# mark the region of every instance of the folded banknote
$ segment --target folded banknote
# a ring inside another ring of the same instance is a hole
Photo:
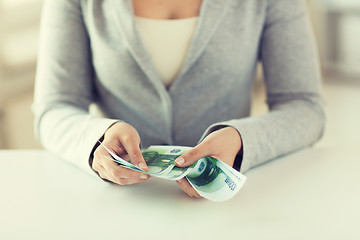
[[[228,165],[212,157],[205,157],[198,160],[197,162],[190,166],[181,168],[177,167],[174,162],[177,157],[192,149],[191,147],[154,145],[142,151],[143,156],[148,166],[149,170],[145,171],[125,160],[109,149],[105,145],[101,144],[109,153],[111,155],[111,159],[124,167],[160,178],[172,180],[177,180],[185,177],[193,187],[199,194],[200,196],[213,201],[224,201],[233,197],[242,187],[246,180],[246,177]]]

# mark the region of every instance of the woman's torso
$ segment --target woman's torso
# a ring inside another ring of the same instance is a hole
[[[190,45],[188,53],[177,77],[167,90],[154,66],[151,62],[151,58],[145,48],[135,27],[134,14],[137,10],[133,8],[132,1],[128,0],[117,1],[113,0],[82,1],[82,12],[91,44],[90,45],[95,76],[94,82],[97,95],[96,101],[107,117],[121,119],[132,124],[140,133],[144,146],[150,144],[162,144],[195,145],[197,141],[206,128],[213,123],[248,116],[250,108],[250,95],[253,77],[258,57],[258,48],[264,21],[266,9],[266,0],[254,1],[248,0],[244,2],[235,0],[225,2],[214,0],[203,0],[201,7],[197,28]],[[168,15],[162,15],[165,19],[181,15]]]

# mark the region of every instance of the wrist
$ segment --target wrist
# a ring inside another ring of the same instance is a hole
[[[243,148],[242,139],[240,134],[237,129],[231,126],[227,127],[227,128],[231,129],[232,135],[233,133],[234,142],[236,145],[237,153],[234,160],[233,166],[232,166],[235,170],[240,171],[241,166],[243,158]]]
[[[94,157],[94,153],[99,146],[101,141],[102,143],[104,139],[104,134],[96,143],[93,148],[90,155],[89,160],[89,165],[92,167]]]
[[[241,136],[237,129],[231,126],[227,127],[226,127],[231,133],[232,136],[231,137],[233,142],[234,142],[236,150],[237,150],[237,154],[238,153],[242,150],[242,141]]]

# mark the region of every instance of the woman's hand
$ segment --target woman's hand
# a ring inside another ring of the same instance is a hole
[[[236,156],[241,149],[242,143],[240,135],[236,129],[232,127],[226,127],[211,133],[198,145],[175,160],[175,164],[179,167],[185,167],[191,165],[200,159],[204,157],[209,156],[218,159],[232,167]],[[181,189],[191,197],[201,198],[201,196],[195,191],[187,180],[184,178],[177,181],[177,182]]]
[[[103,144],[109,149],[124,159],[129,161],[134,165],[146,171],[148,170],[148,168],[140,150],[140,138],[138,133],[135,128],[128,124],[123,122],[117,122],[107,130],[104,136]],[[111,157],[104,147],[99,144],[94,153],[94,157],[91,165],[93,169],[99,173],[100,177],[121,185],[128,185],[147,180],[150,176],[149,175],[132,170],[122,167],[111,159]]]

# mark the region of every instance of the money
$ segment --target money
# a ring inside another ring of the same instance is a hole
[[[149,148],[145,149],[142,153],[147,165],[149,168],[149,174],[159,177],[171,180],[178,180],[184,177],[194,168],[195,164],[191,166],[184,168],[180,168],[176,166],[174,162],[176,158],[183,154],[191,149],[190,147],[174,146],[150,146]]]
[[[196,165],[199,166],[196,168],[186,176],[187,179],[194,189],[203,197],[213,201],[224,201],[229,199],[236,195],[236,194],[242,187],[246,180],[246,177],[231,167],[224,163],[214,158],[206,157],[199,160],[200,164]]]
[[[111,157],[110,159],[124,167],[130,169],[151,175],[157,177],[170,180],[178,180],[185,177],[200,196],[213,201],[224,201],[233,197],[242,187],[246,180],[246,177],[228,165],[212,157],[206,157],[202,158],[192,165],[187,167],[181,168],[177,167],[174,162],[177,157],[178,157],[193,148],[189,147],[177,146],[151,146],[142,152],[145,161],[149,169],[147,172],[143,170],[118,156],[104,145],[105,144],[100,143],[109,153]]]

